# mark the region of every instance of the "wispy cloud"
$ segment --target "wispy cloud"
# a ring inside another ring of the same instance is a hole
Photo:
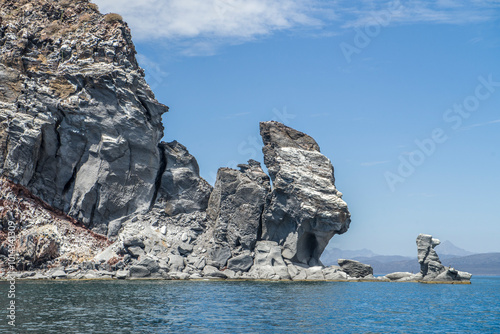
[[[413,0],[368,0],[356,2],[345,0],[328,1],[324,0],[147,0],[94,0],[99,6],[102,12],[116,12],[122,15],[132,28],[134,39],[145,41],[166,40],[172,48],[178,48],[186,54],[213,54],[219,45],[236,44],[263,37],[278,31],[291,30],[305,27],[322,36],[339,33],[343,31],[375,22],[389,13],[390,17],[386,24],[438,23],[459,24],[489,20],[497,18],[500,2],[496,0],[464,0],[460,1],[442,0],[433,1]]]
[[[373,161],[369,162],[364,162],[360,164],[361,166],[368,167],[378,165],[389,163],[391,161]]]
[[[247,40],[279,30],[289,29],[299,26],[319,26],[323,22],[318,18],[321,6],[319,1],[303,0],[276,0],[272,1],[262,0],[140,0],[93,0],[99,5],[101,12],[117,12],[121,14],[133,29],[134,38],[141,40],[205,38],[212,40],[223,38],[242,40]]]
[[[478,127],[486,126],[488,125],[500,123],[500,119],[496,119],[498,120],[493,120],[488,122],[480,123],[473,124],[465,127],[462,127],[461,130],[465,130]]]
[[[343,28],[354,28],[383,22],[386,24],[403,24],[426,23],[453,24],[463,24],[491,20],[498,17],[498,12],[493,10],[500,8],[500,3],[495,0],[464,0],[460,1],[442,0],[435,1],[413,0],[379,0],[363,2],[363,6],[349,7],[338,6],[337,10],[339,15],[344,18]]]

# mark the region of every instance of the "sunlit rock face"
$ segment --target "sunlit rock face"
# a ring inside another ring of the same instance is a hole
[[[350,214],[346,204],[342,199],[342,195],[335,187],[334,170],[330,160],[320,153],[319,146],[312,137],[277,122],[270,121],[259,124],[264,145],[263,151],[265,164],[268,169],[272,182],[273,189],[268,203],[264,211],[262,231],[262,239],[276,241],[283,247],[283,258],[296,262],[311,265],[320,264],[319,259],[330,239],[336,234],[342,234],[348,230],[350,222]]]

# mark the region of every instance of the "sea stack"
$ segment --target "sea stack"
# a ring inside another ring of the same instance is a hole
[[[440,244],[440,240],[432,237],[431,235],[421,234],[417,237],[416,241],[418,252],[418,261],[420,264],[420,272],[414,279],[425,281],[469,281],[472,275],[466,272],[459,271],[441,264],[439,257],[433,248]]]

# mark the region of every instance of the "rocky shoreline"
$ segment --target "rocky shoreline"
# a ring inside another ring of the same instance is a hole
[[[238,169],[220,168],[213,187],[200,176],[198,163],[185,146],[177,142],[160,142],[164,135],[162,116],[169,109],[156,100],[135,57],[136,53],[127,24],[116,14],[101,15],[96,6],[88,1],[0,0],[0,252],[0,279],[209,279],[422,281],[459,282],[470,281],[470,275],[442,266],[433,248],[439,241],[423,234],[417,239],[420,274],[396,273],[376,278],[371,267],[352,260],[339,260],[339,266],[324,267],[319,258],[333,236],[347,232],[351,223],[351,214],[336,185],[333,165],[311,136],[274,121],[260,122],[264,161],[269,174],[254,160],[238,165]]]

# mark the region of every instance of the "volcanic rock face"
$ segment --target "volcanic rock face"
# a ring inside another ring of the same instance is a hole
[[[14,256],[17,270],[29,270],[42,266],[46,263],[57,258],[60,263],[70,264],[74,262],[80,262],[91,261],[96,254],[108,247],[110,243],[103,237],[91,232],[79,225],[77,221],[57,210],[41,202],[24,187],[16,184],[0,176],[0,257],[7,256]],[[16,233],[12,236],[16,249],[16,253],[9,252],[9,245],[10,241],[6,234],[14,230],[8,227],[15,227]],[[0,270],[2,267],[5,263],[0,262]]]
[[[65,2],[2,0],[1,4],[0,53],[1,110],[0,115],[0,174],[15,182],[28,187],[32,192],[50,204],[66,212],[98,231],[105,232],[109,221],[150,207],[155,191],[155,181],[159,172],[161,151],[157,146],[163,134],[161,115],[169,109],[158,103],[144,79],[144,74],[136,62],[135,51],[127,25],[121,21],[108,19],[99,13],[86,1]]]
[[[0,259],[6,260],[6,226],[15,226],[17,263],[21,270],[61,265],[55,272],[47,272],[47,277],[95,278],[99,277],[214,278],[327,279],[348,278],[339,268],[323,268],[318,259],[332,236],[348,231],[350,214],[340,192],[335,188],[332,163],[319,152],[318,144],[309,136],[277,122],[261,122],[264,158],[272,180],[265,173],[258,162],[252,160],[236,169],[220,168],[214,189],[200,175],[196,159],[178,142],[159,142],[163,136],[162,115],[169,109],[157,101],[144,79],[144,73],[137,63],[129,29],[118,15],[101,15],[94,5],[85,0],[66,1],[30,0],[0,0],[0,175],[5,191],[0,198]],[[18,198],[13,189],[22,189],[30,203]],[[16,214],[9,214],[14,204]]]
[[[215,223],[214,230],[214,237],[217,243],[223,245],[227,245],[232,248],[236,248],[240,246],[246,250],[253,250],[256,242],[260,237],[261,222],[262,214],[267,196],[270,190],[270,183],[269,178],[263,171],[259,163],[251,159],[248,164],[243,164],[239,165],[240,171],[228,168],[221,168],[218,172],[214,189],[210,198],[209,206],[207,212],[208,218]]]
[[[283,248],[283,257],[294,262],[312,265],[320,264],[319,258],[333,235],[346,232],[350,223],[350,215],[345,202],[341,199],[342,195],[336,188],[333,167],[329,159],[320,153],[319,147],[312,137],[276,122],[262,122],[261,127],[261,134],[265,146],[263,150],[265,163],[269,171],[273,186],[270,203],[265,207],[262,238],[278,242]]]
[[[212,188],[205,180],[200,177],[199,167],[196,160],[181,143],[175,142],[167,143],[162,142],[159,147],[163,149],[160,169],[164,170],[159,181],[161,182],[158,188],[158,199],[166,202],[166,213],[170,216],[174,216],[180,213],[189,213],[197,211],[206,211]]]

